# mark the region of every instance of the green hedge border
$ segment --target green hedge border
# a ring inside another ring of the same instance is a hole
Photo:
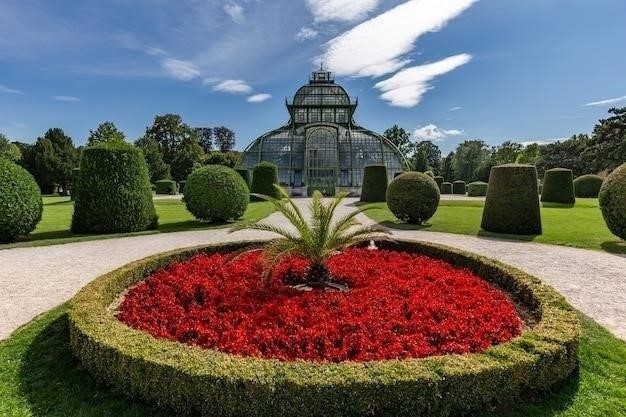
[[[511,342],[493,347],[480,354],[454,355],[397,361],[393,360],[363,363],[317,364],[302,361],[288,362],[241,357],[158,339],[124,325],[115,318],[110,306],[126,289],[157,269],[200,253],[236,250],[252,243],[243,242],[178,250],[140,260],[96,279],[74,297],[69,313],[71,348],[86,369],[98,378],[121,392],[176,411],[215,416],[333,416],[356,415],[419,416],[445,416],[468,413],[494,406],[511,404],[527,392],[545,391],[577,370],[580,326],[576,313],[563,297],[537,279],[521,271],[489,259],[447,247],[421,242],[399,241],[379,246],[425,254],[446,260],[457,266],[467,268],[507,291],[518,302],[528,309],[536,324]]]

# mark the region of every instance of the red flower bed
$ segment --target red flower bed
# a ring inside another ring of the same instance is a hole
[[[130,289],[120,307],[117,318],[134,328],[149,332],[153,336],[239,355],[286,360],[301,359],[315,361],[364,361],[418,357],[456,353],[480,352],[492,345],[507,341],[519,335],[523,324],[512,303],[506,295],[469,271],[456,268],[446,262],[414,254],[381,250],[352,249],[335,256],[327,264],[336,280],[350,285],[350,292],[302,292],[295,290],[282,282],[301,275],[306,266],[304,261],[292,258],[280,264],[270,288],[264,288],[261,283],[262,270],[256,253],[245,255],[226,265],[227,256],[219,254],[197,256],[186,262],[174,264],[153,274],[145,281]]]

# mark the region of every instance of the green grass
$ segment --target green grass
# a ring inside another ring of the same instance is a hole
[[[79,417],[114,416],[118,417],[171,416],[168,412],[157,410],[138,401],[133,401],[111,391],[106,387],[97,384],[72,356],[69,349],[66,304],[44,314],[18,330],[7,340],[0,342],[0,415],[4,417],[64,417],[68,416]],[[552,391],[534,402],[501,414],[502,417],[616,417],[626,415],[626,344],[586,317],[582,316],[583,330],[580,350],[581,366],[580,372]]]
[[[45,196],[44,201],[44,208],[42,220],[31,234],[15,243],[0,245],[0,249],[30,246],[41,246],[92,240],[152,234],[228,227],[231,223],[204,223],[197,220],[186,210],[185,205],[181,200],[173,199],[155,199],[154,203],[159,219],[159,228],[156,230],[132,233],[97,235],[82,235],[74,234],[69,230],[73,211],[73,202],[67,197]],[[241,221],[257,221],[271,214],[274,210],[270,202],[251,202]]]
[[[615,253],[626,253],[626,244],[621,241],[608,230],[604,221],[596,199],[577,199],[576,206],[571,206],[552,204],[544,204],[541,209],[543,228],[543,234],[536,236],[526,236],[501,234],[482,231],[480,227],[482,216],[484,201],[480,200],[470,201],[448,200],[442,200],[436,214],[427,224],[422,226],[399,223],[384,203],[365,204],[360,207],[375,207],[366,213],[369,217],[387,227],[400,230],[419,230],[441,232],[529,241],[605,251]]]

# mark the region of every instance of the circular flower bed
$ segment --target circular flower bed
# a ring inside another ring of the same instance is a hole
[[[158,337],[239,355],[286,360],[340,361],[366,361],[476,352],[509,340],[521,333],[522,323],[513,304],[506,295],[466,269],[456,268],[446,262],[415,254],[382,250],[350,249],[330,259],[328,267],[335,279],[348,285],[351,290],[347,293],[314,291],[304,292],[296,290],[281,281],[293,282],[305,274],[306,262],[294,258],[284,261],[276,269],[271,287],[262,286],[262,268],[258,253],[249,253],[230,262],[228,256],[222,254],[200,255],[157,272],[129,291],[120,307],[118,318],[130,326]]]

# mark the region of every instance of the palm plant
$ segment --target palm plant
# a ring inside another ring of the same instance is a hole
[[[393,240],[389,237],[390,232],[376,225],[364,226],[357,220],[356,216],[366,210],[354,211],[334,221],[334,213],[348,194],[342,193],[335,197],[328,203],[324,204],[322,195],[318,190],[313,193],[310,205],[311,219],[308,223],[300,209],[281,187],[275,186],[280,193],[281,199],[256,194],[255,196],[272,203],[276,211],[280,213],[288,220],[294,231],[267,223],[241,224],[231,228],[230,233],[245,229],[272,232],[281,236],[266,243],[261,249],[265,284],[269,284],[274,267],[287,256],[296,255],[308,260],[309,264],[304,277],[305,283],[297,287],[304,289],[319,289],[332,288],[345,291],[347,287],[332,281],[331,275],[326,266],[326,261],[335,254],[350,247],[375,240]]]

